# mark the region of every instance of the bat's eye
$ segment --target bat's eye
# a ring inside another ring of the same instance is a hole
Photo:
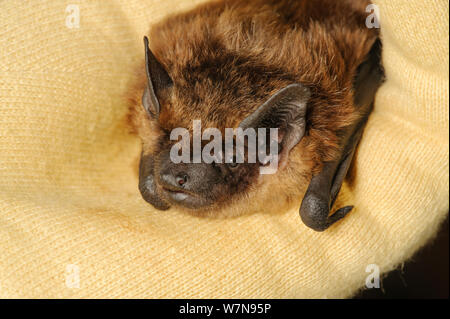
[[[235,168],[239,165],[239,164],[240,163],[233,162],[228,164],[230,166],[228,167]]]
[[[233,158],[231,162],[229,163],[228,164],[228,165],[230,168],[234,168],[238,167],[239,163],[237,163],[237,159],[236,156],[233,156]]]

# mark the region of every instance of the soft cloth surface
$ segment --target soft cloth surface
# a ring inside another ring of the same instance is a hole
[[[344,220],[323,233],[317,233],[302,225],[297,210],[275,214],[259,214],[224,220],[207,220],[184,215],[175,211],[156,211],[141,199],[137,186],[136,163],[141,146],[137,138],[128,134],[125,123],[126,103],[122,97],[133,76],[133,69],[143,57],[142,37],[153,23],[169,13],[188,8],[202,1],[179,0],[85,1],[10,1],[0,2],[0,297],[62,298],[81,297],[213,297],[268,298],[349,297],[365,284],[367,264],[376,264],[386,273],[406,260],[432,237],[449,209],[448,62],[448,2],[415,0],[404,1],[378,0],[381,16],[381,29],[384,46],[383,58],[388,80],[379,91],[376,105],[365,132],[350,179],[340,195],[337,205],[354,204],[356,208]],[[67,28],[66,22],[68,4],[77,4],[80,12],[80,28]],[[75,282],[79,275],[79,289]]]

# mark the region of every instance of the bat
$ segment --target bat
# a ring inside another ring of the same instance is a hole
[[[139,167],[139,189],[143,199],[159,210],[176,209],[201,217],[226,217],[259,212],[274,213],[298,206],[301,219],[306,226],[316,231],[323,231],[352,211],[352,205],[332,210],[336,199],[347,174],[374,102],[376,92],[385,77],[381,63],[381,43],[377,29],[366,26],[368,1],[302,0],[230,0],[209,2],[186,12],[170,16],[152,26],[148,36],[144,37],[145,59],[137,70],[133,87],[127,92],[130,103],[129,121],[133,130],[143,141]],[[247,136],[228,135],[228,132],[249,132]],[[273,168],[272,173],[260,173],[269,166]],[[236,146],[230,153],[228,145]]]

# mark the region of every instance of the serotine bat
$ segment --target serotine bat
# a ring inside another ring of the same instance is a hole
[[[233,216],[245,213],[282,211],[300,204],[300,216],[306,226],[321,232],[346,215],[353,207],[347,206],[330,213],[353,158],[374,101],[375,94],[383,79],[383,72],[380,61],[381,42],[378,38],[378,30],[366,26],[368,0],[302,0],[296,1],[282,0],[232,0],[211,2],[184,13],[171,16],[152,27],[149,36],[150,42],[145,36],[145,64],[139,69],[135,85],[130,92],[130,123],[143,142],[139,173],[139,189],[144,199],[160,211],[173,207],[200,216]],[[169,138],[175,128],[185,128],[192,137],[194,121],[201,121],[202,128],[216,128],[222,132],[227,128],[278,128],[279,158],[276,174],[261,175],[259,169],[264,163],[228,163],[224,162],[176,163],[171,159],[170,150],[178,142]]]

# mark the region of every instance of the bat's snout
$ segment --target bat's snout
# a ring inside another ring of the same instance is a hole
[[[160,158],[159,172],[155,172],[158,176],[158,183],[164,195],[171,203],[194,209],[211,204],[214,200],[212,194],[212,189],[220,178],[220,176],[214,168],[212,164],[200,163],[175,163],[171,161],[167,154],[163,154]]]

